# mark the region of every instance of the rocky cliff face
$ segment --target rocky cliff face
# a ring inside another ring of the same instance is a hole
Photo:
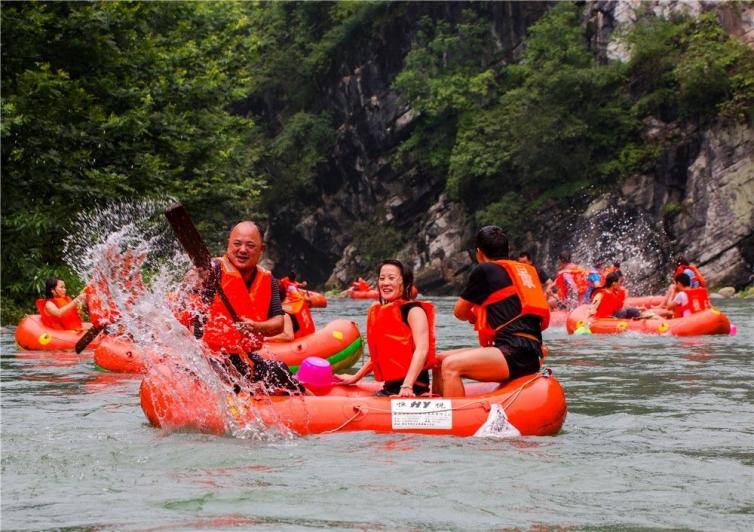
[[[356,224],[368,222],[377,234],[387,225],[410,237],[397,256],[412,262],[421,291],[437,294],[458,293],[472,265],[473,214],[443,194],[444,177],[425,174],[415,167],[398,172],[390,160],[396,148],[414,126],[417,116],[389,87],[409,49],[416,28],[410,25],[388,29],[356,64],[342,65],[343,74],[329,89],[326,105],[340,121],[330,165],[320,183],[320,196],[311,200],[312,207],[284,221],[272,219],[269,241],[290,243],[273,250],[272,257],[285,256],[278,267],[292,267],[313,284],[343,288],[358,275],[368,276],[374,265],[366,262],[352,243]],[[572,248],[575,258],[586,263],[596,260],[620,260],[637,290],[655,290],[666,284],[673,257],[682,253],[699,264],[713,285],[731,284],[740,288],[754,282],[754,132],[749,125],[722,122],[707,130],[681,130],[674,124],[647,122],[645,132],[648,138],[674,140],[651,175],[634,175],[607,194],[588,203],[545,208],[532,224],[532,230],[523,243],[551,273],[560,250]],[[584,25],[598,54],[606,61],[624,57],[629,51],[612,37],[615,29],[634,20],[638,9],[649,5],[638,1],[624,2],[598,1],[585,4]],[[549,3],[495,3],[493,29],[500,47],[515,57],[528,26],[546,11]],[[750,43],[754,43],[754,8],[746,5],[721,11],[726,29]],[[661,15],[678,8],[697,13],[710,8],[709,2],[656,2],[648,6]],[[457,17],[454,5],[411,4],[413,20],[433,9],[432,16]]]

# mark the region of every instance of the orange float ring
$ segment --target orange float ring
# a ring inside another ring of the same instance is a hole
[[[76,344],[83,335],[83,331],[67,330],[59,330],[48,327],[42,323],[41,315],[36,314],[25,316],[19,323],[16,328],[15,337],[17,344],[22,348],[28,350],[48,350],[63,351],[74,350]],[[100,338],[98,337],[88,346],[92,348],[99,344]],[[91,326],[91,323],[84,323],[84,331]]]

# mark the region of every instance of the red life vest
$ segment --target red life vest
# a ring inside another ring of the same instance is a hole
[[[434,305],[425,301],[410,302],[401,299],[382,305],[378,303],[372,306],[369,310],[367,321],[367,340],[374,369],[375,378],[380,381],[393,381],[403,379],[409,370],[415,347],[410,326],[403,321],[401,309],[404,305],[411,303],[418,303],[427,315],[429,336],[427,357],[423,369],[427,369],[433,366],[435,361],[435,335],[434,331],[435,317]]]
[[[601,299],[597,307],[595,315],[596,318],[604,318],[611,317],[619,310],[623,307],[626,298],[627,292],[625,288],[621,288],[617,293],[615,293],[607,289],[600,289],[596,291],[596,294],[602,294]]]
[[[679,265],[676,269],[674,273],[673,278],[680,274],[684,272],[684,270],[689,269],[693,272],[696,279],[699,283],[700,287],[706,288],[706,282],[704,278],[696,266],[690,264],[688,265]]]
[[[493,292],[480,306],[475,307],[475,329],[478,333],[481,346],[494,346],[494,339],[497,332],[525,314],[539,317],[541,321],[541,330],[545,330],[549,325],[550,311],[548,302],[535,268],[531,265],[511,260],[497,260],[492,262],[504,268],[512,281],[511,285]],[[493,329],[488,323],[487,314],[487,306],[507,299],[510,297],[518,297],[522,309],[520,313],[511,319]]]
[[[309,306],[303,294],[298,291],[288,292],[283,303],[283,310],[295,318],[299,328],[294,334],[294,339],[311,334],[316,331],[316,327]]]
[[[370,290],[370,287],[366,280],[362,279],[364,278],[359,278],[358,280],[353,282],[352,286],[354,290],[362,291],[366,291]]]
[[[691,311],[691,314],[703,311],[704,310],[710,308],[709,298],[706,288],[701,287],[699,288],[693,288],[684,289],[683,291],[687,296],[687,304],[680,306],[676,305],[674,308],[674,318],[683,317],[685,311]]]
[[[67,295],[63,297],[55,297],[48,299],[41,298],[36,300],[36,305],[41,317],[41,320],[44,325],[53,329],[62,330],[81,330],[83,327],[82,321],[75,306],[60,317],[52,315],[46,310],[45,306],[47,301],[51,301],[58,308],[62,308],[73,300]]]
[[[286,297],[289,287],[294,283],[288,278],[290,277],[286,276],[279,279],[279,285],[282,293],[280,295],[282,300]]]
[[[230,262],[226,255],[216,260],[220,266],[220,278],[219,282],[232,307],[240,318],[244,317],[257,321],[263,321],[268,319],[268,312],[272,294],[272,274],[267,270],[257,265],[257,272],[251,287],[247,290],[246,285],[240,273]],[[229,352],[252,352],[258,350],[261,346],[261,340],[243,335],[234,328],[232,318],[220,296],[216,294],[209,309],[207,322],[204,328],[203,340],[211,349],[218,350],[223,348]]]
[[[565,278],[565,274],[570,274],[576,287],[578,301],[583,303],[582,299],[588,288],[587,272],[582,268],[573,264],[568,264],[566,267],[558,271],[555,281],[558,291],[558,296],[561,301],[567,301],[569,294],[569,286]]]

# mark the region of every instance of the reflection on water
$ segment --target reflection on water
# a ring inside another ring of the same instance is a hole
[[[751,376],[754,301],[725,301],[721,306],[738,326],[737,336],[714,337],[568,336],[563,328],[545,332],[551,350],[547,362],[566,389],[570,413],[558,437],[497,440],[357,433],[324,435],[268,442],[180,433],[167,435],[147,425],[138,402],[139,378],[95,371],[90,356],[15,351],[12,329],[2,330],[2,505],[0,528],[34,530],[66,527],[113,530],[280,529],[326,528],[347,529],[510,529],[661,528],[707,530],[750,530],[754,503],[754,415]],[[441,349],[473,343],[473,331],[452,319],[453,298],[438,299],[437,337]],[[355,320],[363,332],[369,301],[331,300],[327,308],[314,311],[318,326],[338,316]]]

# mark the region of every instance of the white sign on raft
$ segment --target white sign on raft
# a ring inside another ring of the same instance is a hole
[[[452,429],[452,412],[450,400],[442,399],[402,398],[402,399],[391,399],[392,428],[397,430],[404,429]]]

